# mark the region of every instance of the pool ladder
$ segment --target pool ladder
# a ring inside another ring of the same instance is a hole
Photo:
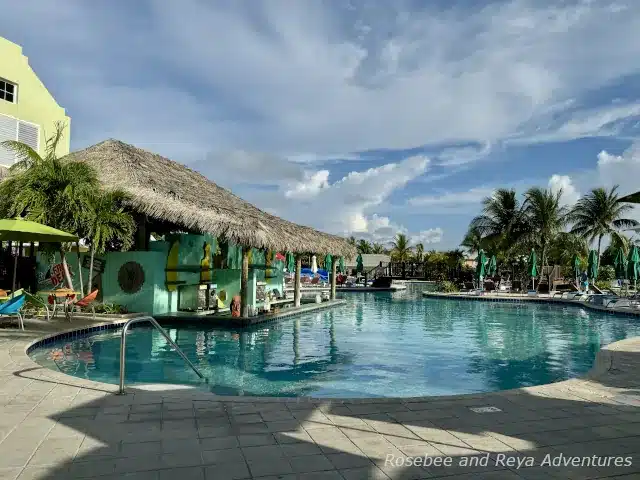
[[[120,350],[120,373],[119,394],[125,394],[125,368],[126,346],[126,335],[130,325],[142,322],[148,322],[160,332],[168,342],[201,379],[205,379],[203,375],[186,356],[182,350],[178,346],[170,337],[167,332],[163,329],[153,317],[149,316],[145,316],[132,319],[126,322],[122,330]]]

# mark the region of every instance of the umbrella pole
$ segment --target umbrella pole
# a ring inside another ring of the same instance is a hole
[[[14,257],[13,279],[12,282],[12,297],[13,299],[16,288],[16,280],[17,266],[18,258],[17,253]]]

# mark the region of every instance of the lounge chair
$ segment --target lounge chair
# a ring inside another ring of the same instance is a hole
[[[68,321],[71,321],[71,311],[76,307],[80,309],[90,307],[92,314],[92,318],[95,319],[95,308],[93,304],[97,297],[99,290],[97,289],[92,292],[81,299],[74,302],[72,298],[65,305],[65,316]]]
[[[26,300],[26,296],[22,293],[21,295],[15,296],[0,306],[0,317],[17,317],[21,330],[24,330],[24,325],[23,318],[21,312]]]
[[[47,302],[46,302],[41,298],[36,295],[33,295],[25,291],[26,300],[25,304],[25,308],[23,309],[24,315],[30,314],[30,315],[34,316],[40,311],[38,310],[44,309],[47,321],[49,321],[51,317],[52,313]]]

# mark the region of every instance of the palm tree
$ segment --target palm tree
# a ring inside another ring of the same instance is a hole
[[[391,255],[396,261],[400,262],[404,262],[408,261],[411,255],[411,248],[409,245],[409,241],[406,235],[401,233],[398,233],[395,238],[394,242],[392,244],[392,248]]]
[[[121,250],[126,250],[132,246],[136,226],[133,217],[124,208],[124,202],[130,198],[125,192],[117,190],[108,192],[97,192],[90,197],[89,206],[87,213],[86,223],[90,245],[90,261],[88,287],[90,293],[92,286],[94,257],[96,253],[104,253],[110,241],[114,239],[118,239]]]
[[[497,251],[509,252],[517,243],[519,239],[525,232],[522,208],[514,189],[498,189],[491,196],[484,199],[482,213],[473,219],[468,229],[485,241],[485,246]]]
[[[633,207],[629,204],[618,202],[619,197],[617,193],[618,186],[616,185],[608,191],[603,188],[595,188],[576,203],[569,215],[569,220],[573,225],[571,232],[586,238],[592,244],[597,238],[597,245],[598,261],[600,261],[601,246],[602,240],[606,235],[611,238],[620,237],[620,229],[638,226],[638,221],[624,217]]]
[[[548,257],[554,261],[561,265],[570,265],[570,264],[576,254],[582,259],[586,260],[588,253],[588,245],[584,238],[569,232],[559,232],[552,241],[549,250]]]
[[[96,173],[89,165],[83,162],[62,161],[56,157],[56,148],[63,135],[65,127],[64,123],[57,123],[55,133],[46,141],[45,156],[41,157],[37,152],[24,143],[15,141],[5,141],[0,145],[15,152],[19,160],[11,168],[11,173],[7,179],[0,184],[0,213],[6,217],[23,216],[34,221],[76,234],[81,233],[91,193],[100,189]],[[63,267],[67,286],[73,288],[71,277],[65,255],[65,248],[62,244],[58,249]]]
[[[357,245],[357,249],[358,253],[363,254],[370,254],[372,249],[372,248],[371,244],[367,241],[363,239],[362,239],[358,241]]]
[[[371,253],[376,254],[383,254],[385,251],[385,246],[379,243],[374,243],[371,247]]]
[[[460,245],[468,249],[469,253],[473,255],[481,249],[483,245],[482,238],[481,229],[474,225],[470,225]]]
[[[532,187],[525,194],[525,199],[523,203],[523,209],[527,223],[530,229],[528,239],[531,244],[540,247],[542,266],[546,265],[548,250],[552,241],[567,223],[567,209],[560,202],[562,190],[554,191],[537,187]]]
[[[352,246],[356,246],[356,242],[357,242],[356,238],[354,236],[350,236],[348,239],[348,241]]]
[[[416,261],[421,263],[423,261],[424,253],[424,246],[422,243],[418,243],[415,247],[415,259]]]

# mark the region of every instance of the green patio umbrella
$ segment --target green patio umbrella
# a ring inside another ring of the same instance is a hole
[[[629,252],[627,264],[627,277],[630,281],[633,280],[634,284],[634,289],[636,289],[637,280],[640,275],[640,252],[637,246],[634,245]]]
[[[333,261],[332,256],[333,255],[327,254],[324,259],[324,268],[328,273],[330,275],[332,271],[332,265]]]
[[[478,256],[476,260],[476,277],[479,282],[479,288],[482,289],[483,283],[483,279],[486,274],[486,264],[487,262],[485,253],[483,249],[479,249]]]
[[[579,288],[578,281],[579,283],[579,279],[581,272],[581,262],[580,257],[576,254],[575,254],[572,260],[572,265],[574,276],[576,280],[576,287]]]
[[[598,274],[598,259],[596,250],[591,250],[589,253],[587,270],[587,274],[588,278],[593,280],[594,284]]]
[[[77,236],[39,223],[19,218],[13,219],[0,219],[0,241],[31,242],[44,242],[53,243],[74,242],[78,240]],[[14,259],[14,266],[12,288],[15,292],[16,280],[17,260],[18,256],[17,254]]]
[[[626,279],[626,268],[627,260],[623,250],[620,246],[617,250],[616,255],[614,259],[614,266],[617,279],[622,279],[622,280]]]
[[[537,265],[537,256],[535,250],[536,249],[532,249],[528,260],[529,268],[529,274],[532,278],[532,286],[535,291],[535,278],[536,278],[538,274]]]
[[[289,273],[293,273],[295,269],[295,259],[293,253],[287,251],[286,256],[286,268]]]
[[[496,275],[497,271],[497,263],[496,256],[492,255],[489,260],[487,266],[487,276],[488,276],[492,277]]]
[[[346,273],[346,269],[345,267],[344,258],[342,257],[340,257],[338,267],[339,272],[342,274]]]
[[[356,259],[356,273],[360,273],[364,272],[364,268],[362,255],[360,254],[359,253]]]

